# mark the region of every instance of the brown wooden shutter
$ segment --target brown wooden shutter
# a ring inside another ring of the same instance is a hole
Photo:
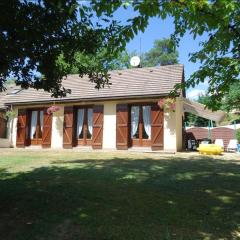
[[[51,143],[52,129],[52,114],[48,114],[47,111],[47,109],[44,109],[43,123],[43,127],[42,142],[42,147],[47,148],[51,147]]]
[[[93,108],[93,131],[92,144],[92,148],[95,149],[100,149],[102,148],[103,134],[103,105],[95,105]]]
[[[73,135],[74,128],[73,117],[74,115],[73,106],[69,106],[64,108],[64,118],[63,135],[63,147],[66,148],[72,148],[73,146]]]
[[[157,105],[152,105],[151,110],[151,139],[152,143],[151,144],[152,150],[162,150],[163,148],[163,136],[164,132],[163,123],[164,118],[163,115],[163,110]]]
[[[26,145],[26,138],[27,122],[27,110],[25,109],[19,109],[18,112],[17,130],[17,134],[16,145],[18,147],[25,147]]]
[[[127,104],[119,104],[117,105],[116,122],[116,146],[118,150],[128,149],[129,145],[129,108]]]
[[[0,138],[5,138],[6,133],[5,135],[6,130],[5,132],[6,128],[7,122],[5,118],[1,115],[1,112],[0,115]]]

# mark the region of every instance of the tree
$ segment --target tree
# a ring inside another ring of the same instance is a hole
[[[213,0],[209,1],[205,0],[167,0],[125,1],[123,4],[122,1],[93,0],[92,5],[99,15],[105,13],[109,16],[119,8],[122,7],[126,8],[131,7],[135,10],[136,16],[128,19],[128,23],[122,30],[123,41],[128,41],[134,37],[139,31],[144,31],[148,25],[150,18],[156,16],[164,19],[168,16],[174,17],[175,32],[172,36],[172,40],[178,44],[180,39],[188,32],[192,34],[194,39],[204,33],[208,34],[208,40],[201,42],[201,49],[197,52],[191,54],[190,61],[195,62],[199,61],[201,65],[200,69],[191,75],[185,84],[179,84],[176,89],[187,87],[194,87],[201,82],[208,80],[209,84],[208,93],[210,96],[211,101],[208,102],[208,106],[214,110],[218,109],[225,94],[233,83],[239,81],[240,69],[240,7],[239,0]]]
[[[119,53],[114,59],[113,57],[111,62],[110,60],[109,66],[109,70],[119,70],[131,68],[130,61],[131,58],[133,53],[129,53],[125,50],[126,51],[120,52]]]
[[[97,52],[97,54],[83,54],[79,52],[74,53],[74,63],[68,73],[76,74],[84,68],[92,69],[99,68],[103,65],[109,70],[118,70],[131,68],[130,61],[131,57],[137,55],[137,51],[128,52],[125,50],[114,55],[110,54],[104,46],[102,49]],[[170,39],[163,39],[161,40],[155,40],[153,48],[148,51],[141,56],[141,66],[146,67],[151,67],[161,65],[165,65],[178,63],[178,53],[175,49],[174,45]],[[68,64],[60,58],[57,63],[63,68],[68,68]]]
[[[222,108],[227,111],[236,110],[240,111],[240,81],[231,85],[228,93],[226,93],[225,98],[224,96],[223,104]]]
[[[236,134],[236,138],[237,138],[239,145],[240,143],[240,130],[238,129]]]
[[[239,110],[240,112],[240,82],[237,82],[231,85],[228,93],[226,93],[223,99],[221,109],[228,113],[227,114],[226,117],[222,123],[223,124],[233,124],[234,122],[239,123],[240,119]]]
[[[6,80],[8,81],[4,82],[6,83],[4,84],[8,86],[9,85],[15,85],[16,79],[12,78],[10,78]]]
[[[78,74],[81,69],[86,68],[86,71],[92,69],[92,71],[97,68],[101,68],[102,64],[103,65],[105,66],[107,70],[117,70],[126,69],[130,67],[130,65],[129,61],[130,57],[127,51],[124,51],[120,52],[116,55],[112,55],[108,53],[107,49],[104,48],[96,54],[83,54],[80,52],[76,52],[74,58],[74,63],[71,69],[67,72],[70,74]],[[63,68],[66,67],[67,69],[66,62],[61,60],[58,62]]]
[[[117,56],[118,52],[124,50],[127,42],[132,39],[140,31],[144,31],[148,25],[150,18],[155,16],[165,19],[168,15],[174,18],[175,31],[171,38],[177,45],[186,32],[192,33],[194,38],[208,33],[208,40],[201,42],[201,49],[197,52],[191,54],[190,61],[194,62],[199,61],[202,66],[183,84],[177,84],[176,89],[193,86],[208,79],[209,85],[208,92],[211,100],[208,106],[215,110],[218,109],[225,94],[233,83],[240,80],[240,7],[239,0],[191,0],[154,0],[136,1],[128,0],[124,1],[94,0],[84,6],[79,0],[10,0],[0,2],[0,91],[4,90],[4,83],[9,75],[13,75],[22,87],[32,87],[52,92],[54,96],[64,95],[70,91],[61,87],[61,80],[76,63],[74,53],[79,52],[85,55],[98,53],[104,47],[108,50],[108,56]],[[91,67],[78,68],[80,76],[86,73],[98,88],[108,83],[109,77],[107,70],[108,65],[103,62]],[[126,8],[132,7],[136,14],[125,22],[121,24],[114,20],[113,12],[122,7]]]
[[[178,63],[178,53],[176,49],[176,47],[173,42],[169,39],[164,38],[164,39],[155,40],[153,48],[144,54],[143,53],[142,66],[147,67],[151,67],[155,66],[164,65],[174,64]]]
[[[28,1],[18,0],[0,1],[0,40],[1,44],[0,51],[0,91],[4,90],[7,77],[12,76],[16,78],[16,82],[24,88],[32,87],[38,89],[43,89],[50,92],[55,96],[62,96],[71,91],[61,86],[61,80],[77,63],[76,53],[86,56],[98,54],[104,48],[107,50],[105,54],[109,60],[117,55],[119,50],[123,49],[118,39],[118,33],[121,32],[122,27],[118,26],[117,22],[112,20],[104,14],[96,20],[95,13],[89,5],[84,5],[77,0],[34,0]],[[97,87],[104,86],[108,81],[108,66],[103,62],[99,61],[97,65],[85,66],[83,63],[78,66],[78,72],[81,76],[86,73],[89,76],[91,81],[95,82]]]

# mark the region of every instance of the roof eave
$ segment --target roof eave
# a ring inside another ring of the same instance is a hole
[[[26,105],[37,105],[47,103],[53,103],[51,102],[60,103],[69,103],[82,102],[91,101],[91,102],[95,101],[99,102],[100,101],[106,101],[121,100],[125,100],[127,99],[132,100],[137,99],[135,100],[151,98],[165,97],[169,95],[168,93],[165,94],[161,94],[145,95],[141,95],[123,96],[110,97],[92,98],[80,98],[72,99],[70,98],[66,99],[62,99],[44,100],[40,101],[22,102],[9,102],[5,103],[6,106],[13,105],[11,106]]]

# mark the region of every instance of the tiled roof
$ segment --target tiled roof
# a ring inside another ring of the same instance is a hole
[[[80,78],[78,75],[70,75],[62,82],[64,87],[72,90],[71,94],[68,94],[67,97],[61,98],[51,98],[50,94],[41,90],[29,89],[20,91],[20,92],[14,95],[9,95],[5,101],[8,104],[30,103],[36,103],[52,101],[78,101],[93,100],[110,99],[133,98],[137,98],[155,96],[163,96],[169,94],[171,90],[173,90],[175,83],[182,83],[183,71],[183,65],[178,64],[176,65],[170,65],[157,67],[141,68],[136,68],[124,70],[116,70],[110,72],[111,80],[110,78],[111,85],[101,89],[96,89],[94,83],[91,83],[87,77]]]
[[[16,90],[20,90],[20,87],[15,85],[16,84],[9,84],[6,86],[6,90],[2,92],[0,92],[0,110],[4,109],[7,107],[3,104],[6,102],[9,95],[10,94]]]

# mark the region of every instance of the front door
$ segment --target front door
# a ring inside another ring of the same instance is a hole
[[[132,146],[146,147],[150,147],[151,145],[151,106],[149,105],[134,105],[132,106],[131,107],[131,134]]]
[[[43,124],[43,110],[32,110],[30,113],[31,118],[30,123],[30,132],[29,137],[30,135],[30,141],[31,145],[40,145],[42,144],[42,140]]]
[[[78,108],[77,110],[76,119],[77,117],[76,135],[77,141],[77,145],[83,146],[92,145],[93,124],[93,108],[91,107],[86,107],[84,108]]]

